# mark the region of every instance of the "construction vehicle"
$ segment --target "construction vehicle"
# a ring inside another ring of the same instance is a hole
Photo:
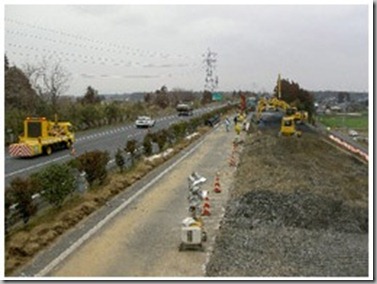
[[[70,149],[75,140],[71,122],[58,122],[55,115],[55,121],[50,121],[43,117],[27,117],[24,121],[24,130],[21,136],[19,136],[19,142],[11,144],[9,147],[9,154],[13,157],[32,157],[43,154],[48,155],[55,151],[62,149]]]
[[[259,99],[256,107],[256,111],[255,116],[256,122],[259,122],[261,118],[262,114],[262,112],[269,111],[277,111],[280,106],[279,102],[277,101],[275,97],[268,99],[263,97]]]
[[[268,99],[266,98],[262,98],[258,101],[257,108],[256,117],[256,121],[259,122],[263,111],[272,110],[276,111],[280,110],[284,112],[284,116],[282,117],[280,130],[279,135],[289,136],[294,135],[298,137],[301,137],[301,132],[296,129],[296,123],[302,123],[308,120],[308,113],[305,111],[299,111],[296,107],[292,106],[285,101],[281,99],[281,92],[280,73],[278,79],[278,92],[277,96]]]
[[[293,113],[294,113],[294,117],[295,121],[301,124],[307,121],[308,119],[308,112],[306,111],[300,110],[299,112],[296,107],[292,107]]]
[[[294,135],[298,137],[301,137],[301,131],[298,131],[296,128],[295,121],[295,117],[292,115],[286,115],[282,117],[281,123],[281,127],[279,132],[279,136],[290,136]]]

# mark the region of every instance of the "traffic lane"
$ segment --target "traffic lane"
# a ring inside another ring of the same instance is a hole
[[[53,154],[53,156],[40,156],[29,158],[22,158],[24,159],[16,158],[12,158],[11,162],[7,163],[7,160],[5,163],[5,176],[4,174],[6,184],[9,184],[10,180],[18,176],[25,176],[26,174],[30,174],[38,171],[42,168],[52,163],[58,162],[62,162],[66,161],[71,158],[69,150],[63,150]]]

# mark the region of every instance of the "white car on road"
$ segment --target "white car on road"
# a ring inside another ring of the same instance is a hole
[[[139,128],[146,128],[153,127],[155,124],[155,120],[148,116],[139,116],[136,121],[135,124],[136,127]]]

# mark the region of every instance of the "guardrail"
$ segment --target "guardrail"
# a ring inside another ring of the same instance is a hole
[[[368,148],[361,145],[349,137],[343,134],[336,131],[326,129],[328,128],[323,125],[324,124],[318,123],[314,126],[310,124],[306,124],[308,127],[317,132],[328,138],[347,150],[356,154],[360,156],[368,162],[369,161]]]

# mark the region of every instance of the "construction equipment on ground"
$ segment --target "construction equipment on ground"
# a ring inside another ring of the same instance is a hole
[[[189,193],[188,197],[189,203],[189,212],[190,216],[185,218],[182,222],[181,233],[181,242],[179,246],[179,251],[189,250],[197,250],[204,251],[203,243],[207,240],[207,234],[205,230],[203,221],[201,216],[203,216],[200,208],[202,201],[208,199],[208,192],[200,189],[200,185],[208,180],[204,177],[200,176],[197,172],[193,172],[188,178],[188,185]]]
[[[306,111],[300,110],[299,112],[296,107],[292,107],[294,113],[294,117],[295,121],[301,124],[307,121],[308,119],[308,112]]]
[[[302,132],[296,129],[295,120],[294,116],[290,115],[286,115],[282,117],[280,130],[279,132],[279,136],[290,136],[294,135],[298,137],[301,137]]]
[[[207,235],[204,229],[203,221],[202,221],[201,217],[188,217],[183,220],[182,224],[181,233],[181,242],[179,247],[179,251],[182,251],[190,249],[193,250],[197,250],[204,251],[203,243],[207,240]]]
[[[299,111],[296,106],[292,106],[285,101],[281,99],[281,86],[280,73],[278,79],[278,85],[277,96],[268,99],[266,98],[260,98],[257,105],[256,114],[255,116],[257,124],[261,120],[262,112],[271,110],[276,111],[280,111],[284,112],[284,116],[282,117],[280,130],[279,135],[289,136],[294,135],[300,138],[301,132],[296,129],[296,123],[302,123],[308,120],[308,112],[301,110]]]
[[[69,122],[58,122],[55,115],[55,121],[50,121],[43,117],[27,117],[24,121],[24,129],[22,134],[19,138],[19,142],[11,144],[9,147],[9,154],[13,157],[31,157],[43,154],[48,155],[55,151],[62,149],[68,149],[71,147],[75,140],[72,124]]]

